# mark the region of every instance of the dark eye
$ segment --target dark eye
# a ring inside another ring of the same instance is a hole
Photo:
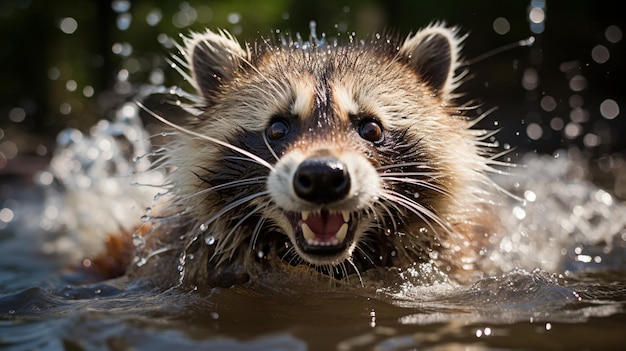
[[[272,121],[266,132],[269,139],[274,140],[278,140],[285,137],[289,133],[290,129],[288,123],[284,120],[278,119],[273,121]]]
[[[359,133],[362,138],[369,141],[374,142],[380,141],[383,135],[382,133],[383,131],[381,125],[377,122],[373,120],[365,120],[360,124],[359,129]]]

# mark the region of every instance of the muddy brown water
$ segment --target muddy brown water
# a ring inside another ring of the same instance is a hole
[[[363,273],[362,285],[356,280],[344,283],[296,270],[268,272],[251,283],[238,287],[213,289],[186,286],[168,289],[155,289],[139,282],[127,282],[122,279],[89,284],[71,283],[63,273],[64,258],[40,253],[35,242],[43,234],[35,220],[42,209],[42,189],[10,183],[20,204],[13,206],[14,218],[0,233],[0,348],[10,350],[169,350],[186,349],[209,350],[452,350],[460,349],[497,350],[505,349],[526,350],[622,350],[626,340],[626,237],[624,230],[612,236],[612,241],[591,245],[572,239],[566,255],[543,258],[561,261],[554,270],[517,268],[488,276],[469,286],[460,286],[443,279],[426,279],[434,267],[422,266],[402,272],[393,270]],[[524,253],[526,261],[533,261],[538,252]],[[517,256],[522,254],[524,243],[519,242]]]

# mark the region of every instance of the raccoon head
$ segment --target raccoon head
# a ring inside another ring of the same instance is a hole
[[[476,185],[482,181],[485,162],[477,148],[476,135],[453,101],[459,78],[454,72],[458,68],[460,43],[456,30],[434,24],[401,41],[378,35],[367,41],[350,40],[345,46],[315,42],[266,41],[241,47],[228,33],[207,32],[187,38],[184,54],[192,75],[191,81],[202,97],[201,114],[191,128],[196,137],[185,136],[178,141],[173,153],[178,203],[197,220],[198,227],[217,240],[213,256],[223,262],[248,247],[278,252],[283,259],[294,264],[303,262],[335,274],[347,273],[346,267],[357,269],[430,259],[445,242],[456,223],[467,223],[467,206],[473,206],[480,197]]]

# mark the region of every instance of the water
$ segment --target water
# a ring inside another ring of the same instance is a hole
[[[13,198],[20,199],[0,237],[0,346],[11,349],[114,349],[193,349],[290,350],[323,349],[351,350],[368,349],[386,350],[459,348],[568,349],[575,348],[616,349],[623,345],[626,320],[626,206],[610,194],[584,179],[587,164],[575,149],[559,152],[557,156],[528,154],[510,174],[495,179],[510,195],[501,208],[505,229],[493,239],[494,250],[483,270],[490,273],[470,286],[457,285],[428,263],[404,270],[370,270],[346,283],[292,268],[270,270],[251,283],[230,289],[181,286],[164,290],[124,278],[92,283],[84,272],[67,268],[80,266],[80,262],[107,233],[109,220],[117,226],[128,226],[142,215],[150,217],[150,205],[163,189],[149,186],[163,180],[160,173],[147,170],[150,162],[149,141],[135,110],[125,106],[114,122],[101,122],[86,135],[71,129],[61,134],[51,167],[37,176],[42,186],[14,186]],[[137,213],[126,213],[119,208],[134,208]],[[82,239],[88,227],[91,240]],[[143,245],[137,237],[134,245]]]

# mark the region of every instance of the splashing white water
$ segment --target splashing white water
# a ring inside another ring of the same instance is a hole
[[[571,270],[592,270],[601,266],[604,260],[603,256],[620,255],[626,245],[626,206],[608,192],[599,188],[585,179],[587,162],[576,158],[576,152],[569,153],[562,150],[557,156],[528,154],[524,157],[519,168],[513,175],[500,177],[496,182],[523,200],[519,201],[511,199],[506,205],[501,207],[499,215],[504,227],[502,235],[494,240],[495,249],[490,257],[492,262],[504,272],[518,268],[530,270],[537,268],[551,272],[567,272]],[[589,250],[598,250],[601,252],[592,254]]]
[[[159,188],[145,185],[162,185],[164,176],[160,171],[150,170],[150,161],[146,156],[150,151],[149,137],[140,120],[136,104],[128,103],[119,109],[113,122],[101,120],[86,134],[74,129],[63,130],[57,137],[57,148],[48,170],[40,173],[38,177],[39,182],[47,187],[48,193],[41,225],[49,233],[63,233],[43,246],[46,252],[61,254],[72,259],[95,255],[102,250],[107,235],[115,234],[122,231],[131,232],[140,222],[139,220],[149,207]]]

